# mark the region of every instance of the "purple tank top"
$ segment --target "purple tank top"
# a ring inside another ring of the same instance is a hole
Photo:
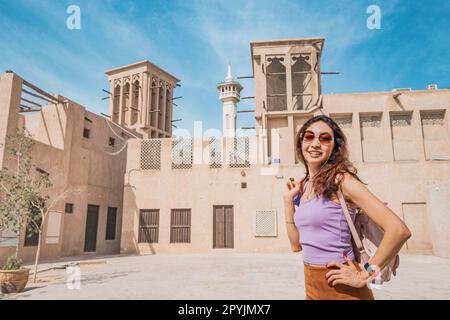
[[[300,235],[300,241],[303,251],[303,261],[310,264],[321,265],[326,265],[331,262],[336,261],[341,263],[345,263],[344,254],[350,259],[354,259],[351,237],[351,233],[342,208],[340,205],[322,196],[315,196],[314,198],[301,202],[300,199],[301,195],[296,197],[297,207],[294,214],[294,221]],[[353,221],[355,221],[356,213],[354,209],[348,208]]]

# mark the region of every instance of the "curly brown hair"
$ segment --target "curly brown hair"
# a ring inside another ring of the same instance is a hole
[[[343,132],[334,120],[327,116],[323,115],[319,115],[313,117],[304,123],[304,124],[296,135],[296,152],[298,157],[304,165],[306,170],[306,175],[301,181],[300,186],[302,191],[306,182],[310,178],[308,166],[302,152],[302,140],[306,130],[315,122],[322,121],[326,123],[333,131],[335,144],[329,159],[322,165],[314,180],[313,185],[314,191],[317,196],[322,195],[327,198],[330,198],[335,195],[344,177],[344,173],[349,173],[359,181],[365,184],[357,175],[357,170],[350,161],[347,146],[347,140]]]

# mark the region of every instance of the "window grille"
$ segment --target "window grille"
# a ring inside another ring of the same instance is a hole
[[[409,114],[391,114],[391,126],[396,127],[402,127],[411,126],[412,117],[412,113],[407,113]]]
[[[381,115],[375,115],[373,116],[361,116],[360,120],[361,126],[362,127],[381,127]]]
[[[277,236],[277,223],[276,210],[256,210],[255,232],[255,236]]]
[[[141,145],[140,164],[141,170],[159,170],[161,166],[161,140],[157,139],[145,139],[147,140],[142,140]]]
[[[222,166],[222,142],[220,138],[212,137],[211,137],[209,141],[210,161],[209,166],[210,164],[210,168],[221,168]]]
[[[423,126],[424,125],[442,125],[444,124],[445,110],[440,110],[434,111],[421,111],[420,113]]]
[[[333,120],[337,123],[339,127],[343,129],[346,128],[352,128],[352,116],[350,115],[348,116],[341,116],[333,117]]]
[[[235,137],[227,141],[228,158],[229,168],[246,168],[250,167],[249,156],[249,137]]]
[[[192,147],[192,138],[187,138],[180,137],[176,138],[172,138],[172,169],[191,169],[193,160]]]

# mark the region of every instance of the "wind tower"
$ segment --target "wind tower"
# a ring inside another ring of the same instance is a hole
[[[173,97],[173,92],[180,80],[147,60],[105,71],[110,83],[110,104],[109,111],[111,121],[123,126],[134,129],[143,134],[144,138],[164,138],[171,137],[172,133]]]

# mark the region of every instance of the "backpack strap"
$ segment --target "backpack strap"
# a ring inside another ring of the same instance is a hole
[[[360,252],[361,253],[365,253],[365,250],[362,243],[358,233],[356,230],[355,226],[351,217],[340,187],[339,188],[337,192],[338,197],[344,212],[345,217],[349,226],[351,233],[357,247]]]

